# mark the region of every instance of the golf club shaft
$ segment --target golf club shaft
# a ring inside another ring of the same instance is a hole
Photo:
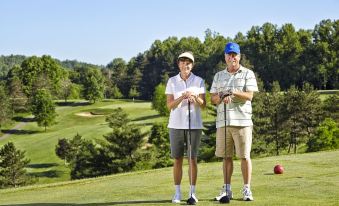
[[[190,106],[190,102],[188,99],[188,109],[189,125],[189,132],[188,130],[189,136],[188,140],[189,148],[189,161],[190,177],[190,187],[192,187],[192,176],[193,178],[192,169],[192,153],[191,136],[191,123]],[[192,198],[192,188],[190,188],[190,195]]]
[[[227,156],[226,150],[227,142],[226,144],[227,138],[227,118],[226,114],[227,115],[226,111],[227,107],[225,103],[224,104],[224,116],[225,128],[224,126],[225,132],[224,130],[225,134],[224,136],[225,138],[225,143],[224,154],[225,158],[224,156],[225,160],[224,162],[225,166],[224,166],[225,168],[225,172],[226,180],[227,182],[227,162],[226,164]]]

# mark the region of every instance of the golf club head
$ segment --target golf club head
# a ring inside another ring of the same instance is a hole
[[[226,195],[222,197],[219,201],[221,204],[226,204],[230,203],[230,199],[228,195]]]
[[[196,205],[196,202],[194,198],[192,197],[190,197],[187,201],[187,205]]]

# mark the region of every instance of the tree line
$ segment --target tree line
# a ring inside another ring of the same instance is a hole
[[[271,23],[266,23],[261,26],[254,26],[245,34],[239,33],[233,38],[223,36],[208,29],[205,32],[205,37],[203,41],[196,37],[184,37],[180,39],[176,37],[169,37],[163,41],[155,40],[149,49],[132,58],[127,62],[121,58],[115,58],[105,66],[100,66],[67,60],[62,62],[54,59],[54,63],[49,65],[41,65],[36,57],[14,56],[0,56],[0,71],[1,79],[8,81],[13,75],[13,67],[20,67],[24,72],[29,68],[30,75],[21,80],[31,88],[39,66],[44,66],[46,71],[55,67],[67,68],[62,76],[57,72],[43,74],[50,79],[52,84],[61,84],[64,90],[72,85],[83,91],[78,93],[84,97],[93,101],[102,98],[138,98],[151,101],[155,87],[160,83],[167,80],[169,76],[175,75],[178,71],[176,62],[178,54],[187,50],[192,51],[196,59],[194,73],[205,79],[208,85],[212,82],[213,75],[225,67],[223,52],[225,43],[229,41],[235,41],[240,44],[242,53],[242,65],[252,69],[263,82],[265,89],[270,90],[274,81],[278,81],[282,89],[287,90],[292,84],[300,89],[305,82],[309,82],[316,89],[339,89],[338,78],[338,59],[339,41],[337,37],[339,29],[339,20],[324,20],[315,26],[313,30],[296,29],[292,24],[285,24],[280,27]],[[100,74],[89,74],[85,70],[98,69]],[[63,94],[66,99],[71,95],[65,91],[57,97]],[[87,84],[92,84],[93,88],[87,88]]]

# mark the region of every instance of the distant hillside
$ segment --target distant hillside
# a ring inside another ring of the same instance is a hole
[[[18,55],[10,55],[6,56],[2,55],[0,57],[0,79],[5,77],[10,69],[15,65],[21,65],[21,64],[25,59],[29,57],[30,56]],[[62,61],[54,58],[52,58],[58,61],[64,68],[71,69],[73,69],[77,67],[87,66],[91,66],[101,68],[105,67],[104,66],[98,65],[82,62],[80,62],[76,60],[66,60]]]
[[[337,164],[339,151],[323,152],[272,157],[253,160],[253,177],[252,188],[255,200],[251,203],[242,201],[240,192],[242,179],[240,169],[240,162],[236,160],[232,186],[235,199],[231,201],[231,205],[249,205],[253,206],[274,205],[339,205],[339,165]],[[115,175],[91,179],[86,179],[78,181],[70,181],[54,184],[49,184],[11,189],[0,190],[0,205],[15,205],[30,206],[37,205],[44,206],[50,205],[54,206],[73,205],[85,206],[93,205],[97,206],[120,205],[173,205],[170,200],[173,193],[172,172],[171,167],[162,169]],[[199,205],[216,205],[217,203],[212,200],[219,191],[222,181],[221,162],[216,163],[199,164],[199,175],[197,187],[197,193],[199,200]],[[182,185],[184,199],[187,198],[188,192],[187,165],[184,169],[183,187]],[[276,163],[282,164],[285,168],[285,173],[281,175],[274,175],[272,170]]]
[[[15,65],[21,65],[21,64],[24,60],[26,57],[22,55],[13,55],[5,56],[1,55],[0,58],[0,79],[6,76],[9,70]]]

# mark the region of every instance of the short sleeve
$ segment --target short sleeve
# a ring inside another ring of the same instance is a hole
[[[257,82],[253,71],[249,70],[248,71],[246,77],[246,81],[245,90],[248,91],[257,92],[258,90]]]
[[[219,73],[216,73],[213,80],[210,91],[210,93],[217,93],[218,92],[217,88],[217,84],[218,76]]]
[[[165,92],[166,96],[168,94],[173,94],[173,90],[172,83],[173,85],[172,80],[172,78],[171,78],[167,81],[166,90],[165,88]]]

